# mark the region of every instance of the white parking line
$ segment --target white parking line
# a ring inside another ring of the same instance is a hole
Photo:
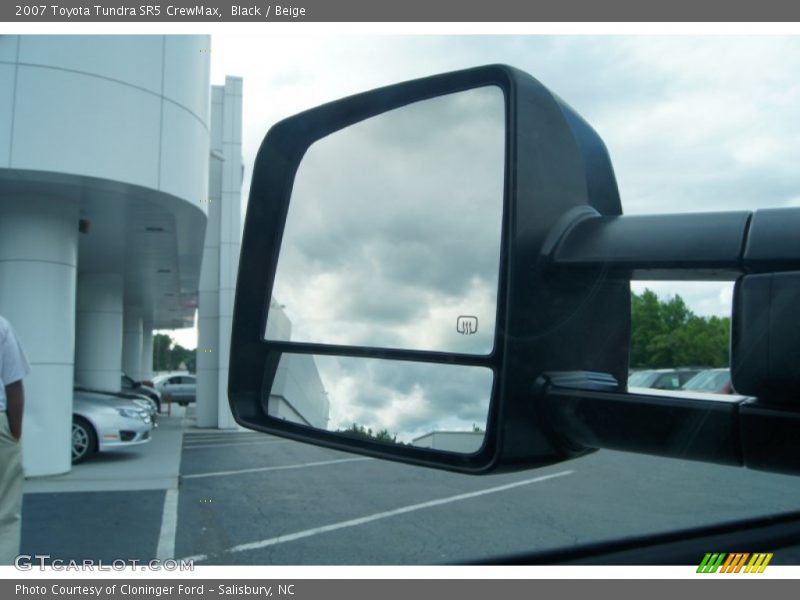
[[[183,449],[214,448],[235,446],[258,445],[287,443],[292,440],[267,440],[265,441],[241,442],[221,443],[199,444],[184,444]]]
[[[218,440],[224,440],[229,441],[236,440],[259,439],[278,439],[274,436],[258,433],[251,434],[228,434],[211,436],[213,435],[188,435],[184,436],[185,439],[191,441]]]
[[[190,479],[222,476],[243,474],[248,473],[272,471],[287,470],[343,463],[370,460],[374,459],[363,457],[365,458],[352,458],[332,460],[298,464],[279,466],[252,468],[238,470],[214,472],[207,473],[183,475],[181,479]]]
[[[175,557],[175,545],[177,526],[178,500],[178,489],[166,489],[160,533],[156,553],[156,558],[160,560],[171,559]]]
[[[278,438],[275,435],[262,432],[250,431],[252,432],[231,433],[209,434],[198,434],[184,435],[188,439],[204,439],[208,438],[229,439],[241,439],[251,437]]]
[[[572,474],[575,471],[569,470],[503,485],[474,492],[466,493],[440,499],[407,506],[392,510],[329,525],[248,543],[238,545],[223,551],[224,554],[242,552],[272,546],[337,530],[352,527],[403,514],[495,493]],[[200,562],[208,560],[210,555],[202,554],[186,557],[182,560]]]
[[[253,430],[244,428],[218,429],[220,428],[199,428],[193,427],[186,432],[186,435],[235,435],[245,433],[257,433]]]
[[[264,437],[265,436],[251,437],[240,437],[234,438],[230,437],[224,438],[212,438],[190,439],[184,439],[184,444],[190,445],[203,444],[230,443],[257,442],[255,441],[278,441],[282,438]]]
[[[185,437],[226,437],[249,436],[247,435],[256,436],[267,436],[272,435],[260,431],[250,430],[217,430],[213,431],[206,431],[200,432],[194,431],[185,433]]]

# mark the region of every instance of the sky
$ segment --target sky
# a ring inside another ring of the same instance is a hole
[[[226,74],[244,78],[243,154],[245,167],[244,208],[255,155],[269,127],[278,120],[331,100],[395,82],[483,64],[505,63],[529,72],[581,114],[603,138],[612,158],[625,214],[738,210],[800,205],[800,64],[800,37],[756,36],[472,35],[317,35],[214,35],[212,39],[212,83],[222,83]],[[679,293],[698,315],[730,315],[732,285],[714,283],[645,282],[632,284],[635,291],[651,288],[664,297]],[[289,285],[279,303],[289,302],[286,311],[294,321],[300,318],[297,307],[312,306],[318,317],[327,300],[314,302],[313,293]],[[318,258],[335,237],[315,239],[327,229],[306,221],[321,208],[308,205],[297,234],[301,245],[315,240]],[[324,312],[322,321],[386,310],[405,290],[363,295],[381,305],[370,307],[355,301],[349,316]],[[299,252],[288,269],[321,276],[333,268],[330,260],[312,266],[311,254]],[[358,285],[358,277],[342,271],[328,280],[330,299]],[[307,341],[346,341],[341,333],[325,327],[303,333]],[[327,200],[335,196],[333,179],[321,183],[307,173],[298,185],[328,191]],[[377,163],[354,167],[349,175],[369,178]],[[393,331],[396,347],[407,347],[409,336],[399,329]],[[340,212],[349,205],[340,201],[327,218],[345,222]],[[367,323],[368,328],[397,317],[383,313]],[[383,266],[403,262],[396,256],[379,260]],[[363,255],[380,256],[380,248],[373,247]],[[361,281],[369,281],[375,271],[364,271]],[[334,371],[322,369],[323,380]],[[309,325],[298,321],[298,332]],[[412,278],[420,268],[405,272]],[[384,393],[387,402],[395,391]],[[343,288],[345,275],[352,278]],[[445,285],[440,278],[433,287]]]

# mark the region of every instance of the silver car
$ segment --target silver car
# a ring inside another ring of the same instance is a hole
[[[118,391],[89,388],[79,382],[75,382],[74,387],[74,392],[84,392],[106,396],[112,396],[116,398],[130,401],[138,406],[147,410],[152,420],[155,427],[157,427],[157,415],[159,411],[158,404],[151,398],[145,395],[123,390]]]
[[[185,406],[196,401],[196,376],[188,373],[174,373],[154,377],[153,382],[164,398],[169,398],[171,402],[176,402],[181,406]]]
[[[79,463],[96,452],[130,447],[150,442],[153,423],[149,410],[141,407],[131,401],[99,392],[75,391],[73,397],[72,454],[72,463]]]

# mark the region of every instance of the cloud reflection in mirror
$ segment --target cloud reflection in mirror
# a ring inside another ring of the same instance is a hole
[[[463,453],[475,453],[483,443],[493,382],[493,374],[490,368],[389,360],[284,353],[281,358],[268,401],[268,415],[289,421],[354,437]]]
[[[504,181],[505,139],[505,107],[501,88],[489,86],[420,101],[350,126],[316,142],[307,151],[296,174],[276,275],[266,337],[275,340],[485,354],[492,352],[497,302]]]

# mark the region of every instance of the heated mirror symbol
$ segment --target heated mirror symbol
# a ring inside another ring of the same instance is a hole
[[[471,335],[477,333],[478,329],[478,318],[475,316],[458,316],[456,327],[457,332],[463,335]]]

